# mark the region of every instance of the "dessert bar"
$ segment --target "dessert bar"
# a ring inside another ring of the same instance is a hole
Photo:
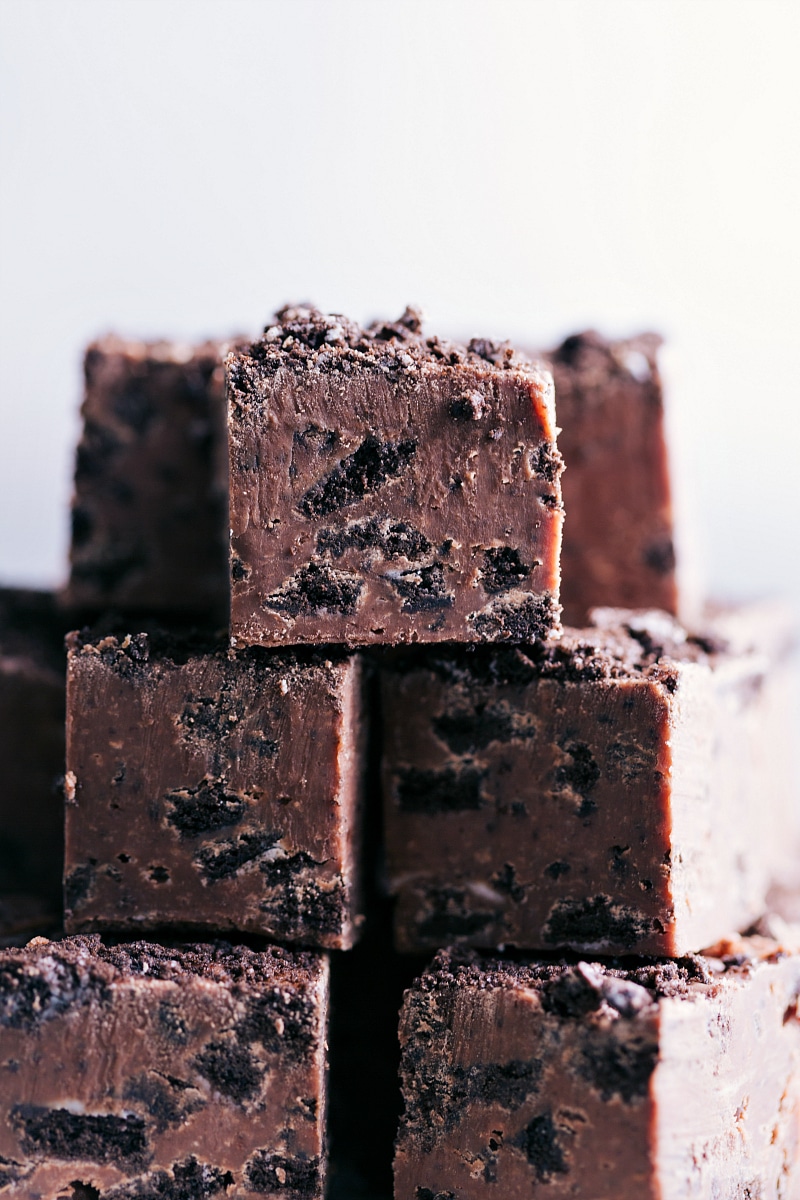
[[[779,608],[757,606],[712,618],[693,636],[666,614],[597,609],[593,628],[566,631],[563,639],[528,647],[435,650],[387,655],[382,670],[386,828],[389,886],[397,898],[396,933],[399,948],[410,951],[461,942],[480,947],[571,948],[598,953],[683,955],[746,925],[764,911],[771,879],[797,877],[797,820],[789,766],[785,655],[791,634],[786,616]]]
[[[506,347],[477,339],[465,347],[422,335],[419,314],[408,309],[399,322],[362,328],[345,318],[297,307],[283,310],[259,342],[231,353],[226,362],[229,413],[231,560],[231,631],[234,644],[525,641],[541,637],[557,625],[562,512],[552,382],[548,372]]]
[[[562,549],[562,600],[566,622],[582,625],[590,609],[598,605],[659,608],[687,619],[696,615],[692,580],[686,568],[685,533],[676,507],[677,463],[670,441],[659,360],[660,337],[651,334],[612,342],[591,331],[569,337],[546,357],[555,381],[560,447],[568,467],[562,484],[567,518]]]
[[[89,640],[71,634],[68,673],[65,923],[70,931],[151,929],[166,926],[245,931],[315,946],[345,948],[353,944],[359,924],[359,856],[365,728],[362,711],[361,665],[357,656],[336,653],[274,654],[258,648],[233,653],[220,644],[205,644],[154,632]]]
[[[329,972],[325,956],[274,949],[259,952],[223,945],[166,947],[141,943],[105,947],[96,936],[55,942],[38,937],[24,949],[0,951],[0,1191],[11,1200],[99,1200],[203,1200],[207,1197],[251,1197],[255,1193],[310,1200],[322,1197],[325,1173],[326,1028]]]
[[[85,396],[82,409],[83,429],[77,452],[72,513],[71,574],[64,598],[70,608],[90,614],[106,610],[197,613],[224,622],[228,615],[228,530],[224,398],[220,343],[209,342],[193,347],[167,342],[141,343],[108,336],[89,346],[85,358]]]
[[[642,964],[509,962],[443,952],[406,996],[400,1020],[404,1106],[395,1159],[395,1200],[461,1200],[577,1197],[586,1200],[683,1200],[687,1197],[794,1197],[800,1193],[797,1122],[800,1111],[800,957],[796,946],[755,935],[719,945],[698,958]]]

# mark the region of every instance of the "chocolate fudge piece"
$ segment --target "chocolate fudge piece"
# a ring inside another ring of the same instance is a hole
[[[59,783],[64,773],[65,678],[64,626],[51,593],[0,587],[0,813],[0,894],[10,903],[9,894],[30,894],[30,907],[60,920],[63,853],[63,799]]]
[[[361,327],[340,316],[328,316],[309,308],[284,309],[258,343],[230,354],[226,361],[229,408],[231,559],[231,631],[234,644],[525,641],[543,636],[557,625],[562,461],[557,449],[552,380],[543,369],[504,346],[473,339],[468,348],[422,335],[419,314],[409,309],[397,323]]]
[[[166,947],[141,942],[108,947],[96,937],[75,937],[57,943],[35,938],[25,949],[0,951],[0,1191],[13,1200],[199,1200],[269,1195],[288,1200],[313,1200],[323,1195],[325,1171],[325,1035],[328,998],[328,970],[325,956],[273,948],[261,952],[221,945]]]
[[[91,614],[113,608],[119,611],[194,612],[226,621],[228,602],[227,496],[224,397],[220,343],[209,342],[193,347],[167,342],[143,343],[108,336],[89,346],[85,358],[85,396],[82,409],[83,431],[77,452],[72,517],[71,576],[64,598],[69,607]]]
[[[667,614],[597,609],[594,628],[566,631],[562,640],[517,648],[452,649],[387,656],[383,669],[384,781],[389,888],[397,896],[396,935],[401,950],[431,948],[450,943],[544,949],[569,946],[582,951],[677,955],[697,950],[730,929],[742,928],[764,910],[770,879],[792,873],[797,886],[796,802],[780,741],[788,736],[784,672],[778,663],[780,609],[756,606],[727,623],[734,641],[726,642],[714,617],[700,633],[689,634]]]
[[[310,945],[347,949],[354,941],[359,923],[359,856],[364,728],[359,657],[340,653],[275,654],[256,648],[235,653],[218,644],[198,644],[152,632],[92,641],[69,635],[65,900],[67,930],[154,929],[163,926],[252,932]]]
[[[667,434],[662,379],[659,369],[660,338],[650,333],[622,341],[609,341],[592,331],[571,336],[547,356],[555,380],[560,447],[567,466],[562,489],[567,516],[562,553],[562,600],[566,622],[582,624],[593,606],[656,607],[686,618],[696,616],[696,601],[685,567],[685,541],[675,508],[675,464]]]
[[[442,953],[405,999],[400,1028],[403,1057],[401,1073],[405,1105],[395,1159],[395,1200],[458,1200],[577,1197],[586,1200],[684,1200],[687,1196],[726,1199],[800,1195],[797,1115],[800,1110],[800,956],[795,932],[790,948],[757,935],[721,945],[700,958],[623,966],[595,963],[508,962]]]

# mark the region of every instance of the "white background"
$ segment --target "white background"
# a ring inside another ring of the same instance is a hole
[[[800,289],[800,4],[776,0],[310,0],[0,0],[0,580],[53,584],[65,574],[68,502],[83,343],[101,331],[182,337],[257,331],[279,303],[308,298],[359,318],[398,314],[408,300],[422,305],[435,332],[508,336],[539,345],[587,324],[615,334],[652,326],[666,331],[682,357],[682,385],[675,395],[689,439],[698,529],[713,590],[733,596],[783,589],[800,605],[800,484],[797,350]]]

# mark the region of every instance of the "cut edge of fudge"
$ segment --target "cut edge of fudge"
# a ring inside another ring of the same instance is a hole
[[[191,855],[193,846],[182,847],[182,841],[208,836],[211,840],[194,848],[195,868],[200,855],[209,889],[205,907],[217,906],[217,914],[205,913],[195,919],[169,912],[168,898],[157,916],[134,911],[82,915],[74,899],[90,893],[101,873],[93,853],[68,860],[65,875],[66,926],[69,933],[172,930],[170,936],[198,937],[250,935],[317,949],[350,949],[357,941],[363,922],[364,865],[362,843],[367,745],[366,682],[361,656],[340,646],[305,646],[273,649],[257,646],[234,649],[218,635],[198,628],[167,627],[152,620],[143,632],[123,634],[115,617],[104,624],[67,635],[69,696],[106,672],[136,686],[168,680],[173,671],[193,663],[208,669],[215,659],[220,666],[240,664],[249,674],[263,670],[286,697],[296,681],[302,689],[307,683],[326,694],[332,739],[339,739],[330,779],[338,825],[329,831],[331,854],[320,861],[303,846],[296,853],[284,851],[275,827],[245,831],[237,842],[235,825],[245,807],[246,788],[240,783],[222,794],[220,809],[215,776],[206,792],[178,770],[172,804],[182,802],[181,814],[190,822],[195,795],[210,824],[184,826],[167,816],[173,833],[181,834],[174,850],[182,856]],[[225,902],[212,894],[211,885],[258,864],[255,887],[267,888],[259,907],[265,918],[238,925],[218,907]],[[75,703],[70,699],[68,719],[67,828],[77,828],[71,813],[81,782],[73,739],[81,734]],[[207,728],[202,710],[195,750],[203,756],[208,736],[217,745],[214,723]],[[166,857],[159,878],[151,871],[150,881],[168,880],[175,864]],[[277,755],[277,742],[265,741],[263,751],[267,761]],[[216,851],[219,832],[220,871],[209,875],[217,860],[202,857]],[[121,869],[114,860],[102,873],[118,877]],[[281,801],[265,792],[274,818]],[[221,780],[237,760],[223,758]],[[339,863],[333,875],[325,867],[330,857]],[[147,904],[159,908],[152,885]],[[129,861],[127,850],[119,856],[125,870]],[[228,716],[233,722],[238,712],[235,702]],[[290,815],[286,831],[295,827]]]
[[[389,842],[390,889],[399,899],[395,915],[398,947],[411,952],[455,939],[469,945],[551,949],[563,944],[586,953],[687,953],[721,932],[713,912],[725,900],[724,926],[751,921],[768,902],[770,882],[797,881],[798,830],[788,785],[792,772],[778,749],[783,689],[782,648],[792,645],[794,621],[785,605],[766,603],[727,611],[719,624],[713,610],[690,632],[666,612],[594,609],[595,625],[531,647],[454,647],[383,652],[386,697],[402,731],[402,704],[413,706],[427,678],[439,676],[446,708],[433,707],[433,727],[410,718],[408,739],[388,740],[384,776]],[[588,828],[599,810],[609,855],[598,845],[595,879],[576,875],[585,860],[554,844],[552,859],[519,861],[509,843],[510,827],[525,811],[525,803],[500,805],[498,756],[506,743],[519,749],[502,769],[518,773],[526,739],[533,736],[529,706],[507,698],[498,706],[492,702],[493,688],[524,688],[542,681],[568,686],[600,686],[600,715],[611,720],[611,697],[619,686],[618,703],[633,706],[632,685],[644,685],[643,711],[630,730],[646,742],[623,781],[613,774],[625,760],[625,718],[617,712],[617,726],[598,740],[604,759],[574,731],[571,743],[554,748],[553,785],[542,794],[542,821],[555,821],[554,800],[569,787],[576,791],[575,814]],[[722,758],[711,759],[713,729],[702,715],[720,709],[721,732],[746,740],[748,770],[773,797],[757,818],[742,813],[743,789],[725,783]],[[613,826],[614,795],[593,790],[598,780],[617,778],[624,797],[644,769],[656,770],[649,788],[663,797],[640,853],[627,854],[646,815],[637,809]],[[741,832],[734,847],[710,861],[714,811],[722,790],[732,792],[727,816],[750,830],[745,847]],[[470,821],[470,852],[459,868],[452,850],[443,856],[453,868],[449,877],[438,875],[425,844],[436,835],[452,846],[456,821],[464,838]],[[491,828],[502,819],[503,851],[484,855],[480,847],[492,845]],[[538,906],[530,897],[540,869],[551,879]],[[755,719],[777,730],[755,750]],[[705,872],[714,882],[701,898],[694,890]],[[647,742],[649,726],[660,728],[661,749]],[[402,848],[413,840],[419,849],[416,858]]]
[[[28,1101],[18,1063],[6,1076],[3,1097],[7,1113],[5,1143],[11,1134],[17,1152],[0,1160],[0,1185],[19,1198],[69,1189],[81,1197],[212,1196],[229,1189],[270,1192],[285,1186],[291,1194],[321,1198],[326,1174],[327,1035],[330,967],[327,954],[269,946],[256,950],[223,942],[203,943],[105,942],[96,936],[75,936],[52,942],[40,936],[18,950],[0,950],[0,1037],[18,1055],[31,1036],[59,1060],[41,1070],[33,1102]],[[103,1073],[80,1066],[67,1093],[61,1073],[82,1050],[70,1045],[77,1028],[89,1038]],[[110,1022],[118,1037],[126,1029],[131,1043],[117,1047],[96,1032]],[[183,1144],[177,1130],[188,1125]]]
[[[559,629],[559,554],[562,507],[559,480],[564,465],[557,448],[553,382],[545,367],[504,344],[474,338],[468,346],[422,335],[420,313],[409,308],[397,322],[376,322],[366,328],[342,316],[307,306],[282,309],[261,340],[230,352],[225,359],[229,415],[232,606],[232,644],[343,643],[354,646],[418,641],[523,642]],[[414,431],[411,412],[448,440],[450,480],[440,458],[415,476],[413,462],[421,459],[425,431]],[[474,535],[475,505],[495,476],[501,511],[492,526]],[[342,432],[321,398],[342,395],[352,387],[359,416]],[[527,495],[531,520],[522,532],[508,516],[509,496]],[[383,440],[375,434],[375,420],[360,412],[373,386],[383,422]],[[282,390],[299,411],[289,419],[274,395]],[[275,458],[271,479],[265,484],[265,453]],[[484,470],[473,468],[472,459],[485,445]],[[263,444],[269,424],[274,424],[277,438]],[[438,524],[429,517],[441,508]],[[309,391],[303,403],[293,397]]]
[[[773,924],[765,934],[732,935],[698,955],[680,960],[549,960],[529,955],[511,960],[453,950],[443,950],[405,995],[400,1017],[401,1077],[405,1106],[395,1150],[396,1195],[404,1200],[456,1195],[471,1199],[496,1193],[522,1200],[544,1185],[556,1196],[579,1194],[610,1200],[617,1195],[684,1196],[689,1182],[702,1195],[772,1195],[768,1181],[797,1169],[794,1126],[798,1092],[793,1081],[800,1051],[797,1033],[800,931]]]

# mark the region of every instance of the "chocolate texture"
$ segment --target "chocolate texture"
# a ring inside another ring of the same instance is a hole
[[[223,944],[168,947],[137,943],[107,947],[96,936],[56,942],[37,938],[24,949],[0,951],[0,1191],[11,1200],[194,1200],[272,1195],[287,1200],[314,1200],[323,1196],[325,1171],[326,1028],[329,972],[325,956],[274,949],[258,952]]]
[[[476,340],[468,348],[422,335],[419,314],[409,309],[398,322],[362,328],[342,317],[325,315],[312,308],[284,309],[258,343],[230,354],[225,362],[229,411],[232,631],[234,644],[528,641],[546,635],[558,622],[559,552],[562,517],[560,482],[562,462],[557,447],[551,376],[507,347]]]
[[[651,607],[691,617],[694,599],[685,576],[682,531],[675,509],[676,464],[668,436],[663,383],[659,367],[660,337],[651,333],[620,341],[609,341],[592,330],[571,336],[545,356],[555,381],[560,447],[568,468],[562,486],[567,517],[562,550],[562,600],[566,622],[582,625],[593,606]]]
[[[60,917],[63,855],[63,804],[65,680],[64,626],[51,593],[6,588],[0,590],[0,830],[0,936],[8,936],[22,928],[37,932],[39,917],[45,925]]]
[[[223,622],[227,619],[228,595],[227,473],[221,343],[209,342],[193,347],[167,342],[143,343],[107,336],[88,347],[85,358],[85,393],[82,410],[83,430],[77,451],[72,509],[71,575],[63,600],[76,611],[91,614],[114,608],[123,612],[193,612]]]
[[[71,634],[68,677],[65,903],[67,929],[73,931],[171,927],[252,932],[313,946],[349,948],[359,927],[359,860],[365,729],[359,657],[340,653],[275,654],[257,648],[236,653],[211,643],[206,648],[154,632],[89,640]]]
[[[800,958],[796,930],[786,945],[756,935],[719,945],[701,957],[623,966],[616,963],[501,961],[444,951],[406,996],[400,1022],[404,1105],[395,1159],[395,1200],[459,1200],[582,1197],[586,1200],[683,1200],[689,1196],[717,1198],[793,1197],[800,1193],[797,1116],[800,1106]]]
[[[666,614],[597,609],[594,626],[536,646],[387,654],[383,663],[384,783],[389,890],[397,897],[396,935],[399,948],[408,951],[459,943],[482,947],[573,948],[584,952],[680,955],[710,943],[728,929],[742,928],[764,910],[770,880],[793,873],[796,882],[796,819],[791,773],[781,744],[789,728],[774,625],[782,614],[756,606],[737,616],[738,642],[715,635],[715,617],[692,635]]]

